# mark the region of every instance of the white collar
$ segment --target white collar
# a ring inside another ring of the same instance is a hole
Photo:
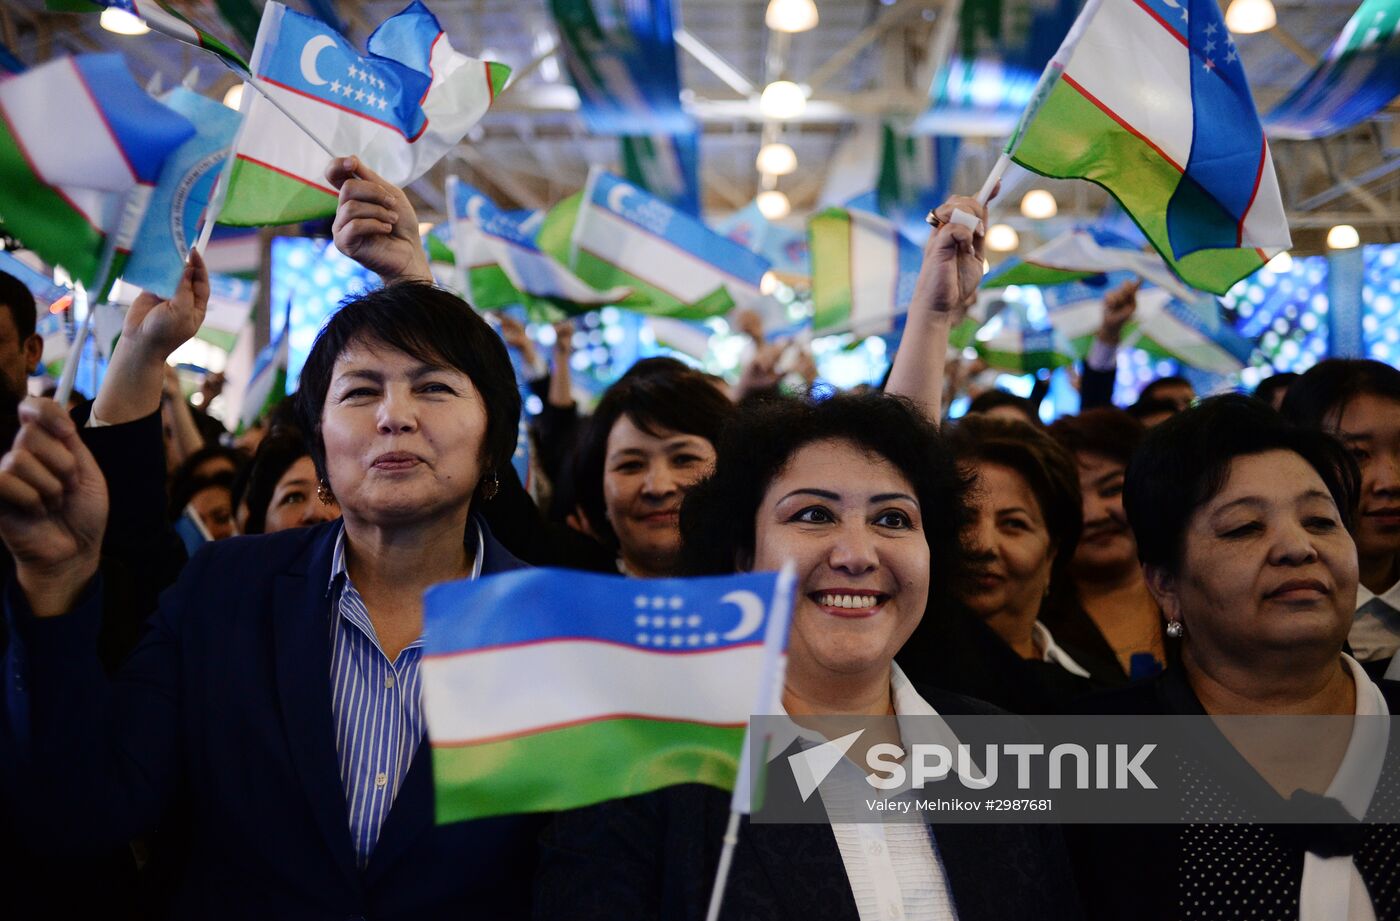
[[[1048,628],[1041,622],[1037,620],[1032,627],[1033,643],[1040,654],[1042,661],[1055,664],[1075,675],[1086,679],[1090,677],[1090,673],[1081,666],[1064,650],[1056,644]]]
[[[1378,596],[1358,581],[1356,606],[1358,611],[1367,603],[1378,597],[1393,610],[1400,612],[1400,580]]]
[[[892,702],[896,718],[906,717],[939,716],[937,712],[918,692],[897,663],[892,660],[890,681]],[[795,741],[799,740],[808,745],[819,745],[829,740],[814,731],[804,727],[789,718],[780,729],[773,734],[768,752],[770,760],[775,759]],[[779,703],[776,715],[788,717],[787,710]]]

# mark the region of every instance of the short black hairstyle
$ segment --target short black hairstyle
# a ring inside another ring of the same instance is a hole
[[[801,448],[819,441],[841,440],[890,463],[910,482],[921,511],[930,557],[930,609],[949,606],[966,567],[961,535],[970,517],[968,502],[970,480],[959,469],[943,437],[915,405],[900,397],[874,392],[837,394],[820,400],[809,397],[776,397],[744,404],[721,437],[714,474],[690,490],[681,507],[682,571],[690,575],[721,574],[747,568],[755,557],[756,516],[770,484]]]
[[[1185,377],[1178,375],[1167,375],[1155,379],[1147,384],[1139,395],[1139,401],[1157,399],[1156,393],[1160,390],[1172,386],[1184,386],[1191,387],[1194,393],[1194,385]]]
[[[605,543],[615,547],[616,538],[607,523],[603,485],[608,439],[616,423],[625,416],[644,432],[657,435],[662,430],[697,436],[716,445],[723,427],[736,412],[735,406],[717,387],[711,378],[669,358],[640,372],[630,371],[607,389],[583,431],[574,459],[574,482],[578,502],[594,531]]]
[[[1281,392],[1286,394],[1294,382],[1301,378],[1300,374],[1293,372],[1279,372],[1260,381],[1253,392],[1253,396],[1271,405],[1275,395]]]
[[[1072,454],[1083,452],[1097,454],[1126,465],[1147,431],[1140,421],[1121,409],[1110,407],[1097,407],[1086,410],[1074,416],[1061,417],[1050,425],[1048,432],[1059,444]]]
[[[398,350],[426,363],[460,371],[470,379],[483,401],[487,418],[482,457],[488,472],[509,464],[517,443],[521,399],[507,351],[502,340],[466,302],[451,292],[426,282],[398,282],[345,300],[320,331],[301,372],[296,411],[320,479],[327,479],[324,442],[321,430],[322,414],[336,360],[353,343],[362,342]]]
[[[249,468],[245,487],[235,501],[246,500],[248,513],[244,530],[245,534],[261,534],[265,531],[266,518],[277,484],[290,467],[300,459],[310,454],[309,448],[300,431],[283,427],[273,430],[260,442]]]
[[[37,312],[35,299],[26,285],[13,275],[0,271],[0,306],[8,308],[21,344],[36,332]]]
[[[1295,425],[1260,400],[1240,394],[1228,394],[1207,399],[1150,430],[1127,468],[1124,490],[1124,508],[1137,541],[1139,558],[1144,565],[1159,567],[1177,575],[1183,555],[1186,530],[1191,516],[1222,489],[1234,459],[1277,450],[1295,452],[1319,474],[1348,527],[1353,523],[1361,478],[1357,466],[1340,442],[1323,432]]]
[[[1290,385],[1281,409],[1282,413],[1293,422],[1311,428],[1334,430],[1347,406],[1354,399],[1363,395],[1377,396],[1400,402],[1400,370],[1371,359],[1327,359],[1313,366]]]
[[[1042,425],[1036,405],[1030,400],[1000,389],[992,389],[983,392],[971,400],[965,414],[969,415],[989,412],[991,410],[1003,407],[1010,407],[1024,414],[1028,423],[1037,426]]]
[[[950,433],[951,445],[960,464],[990,463],[1009,468],[1024,479],[1037,501],[1056,554],[1051,570],[1052,591],[1058,586],[1075,552],[1083,527],[1082,497],[1076,464],[1070,453],[1048,434],[1046,430],[1020,421],[974,414],[962,417]]]

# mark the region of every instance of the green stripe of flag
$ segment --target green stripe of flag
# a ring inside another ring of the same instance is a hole
[[[694,723],[639,719],[614,719],[540,732],[508,740],[468,746],[432,748],[437,823],[442,824],[513,813],[558,811],[653,791],[669,785],[698,782],[728,790],[734,787],[745,727],[718,727]],[[561,765],[568,765],[569,777],[561,777]]]
[[[6,124],[0,120],[0,219],[5,229],[46,262],[63,267],[73,277],[91,285],[100,263],[104,235],[54,189],[33,173]]]
[[[812,276],[813,328],[818,331],[844,325],[850,322],[853,306],[851,271],[851,232],[849,214],[843,209],[829,209],[812,217],[808,222],[809,252]]]
[[[983,287],[991,288],[1018,285],[1051,286],[1088,278],[1097,273],[1090,272],[1067,270],[1042,266],[1024,261],[1002,272],[997,272],[983,283]]]
[[[1255,250],[1205,250],[1174,260],[1166,226],[1169,201],[1181,178],[1181,171],[1146,143],[1073,88],[1063,78],[1057,81],[1014,149],[1011,159],[1029,170],[1051,178],[1084,178],[1101,186],[1117,200],[1181,278],[1194,287],[1222,295],[1236,282],[1256,270],[1266,262]]]
[[[219,224],[245,226],[293,223],[330,217],[335,213],[337,197],[294,178],[248,160],[238,159],[233,165],[229,180],[230,190],[237,188],[237,194],[228,194],[218,220]]]

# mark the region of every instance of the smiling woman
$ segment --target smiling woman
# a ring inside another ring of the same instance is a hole
[[[962,567],[960,540],[968,485],[936,431],[912,404],[888,395],[838,395],[822,401],[778,400],[745,404],[720,438],[714,474],[687,494],[680,513],[685,571],[704,574],[777,569],[790,560],[795,566],[798,587],[781,705],[789,715],[905,716],[996,712],[984,703],[911,683],[893,659],[930,609],[939,611]],[[879,917],[987,919],[1075,917],[1060,833],[1048,826],[968,825],[782,825],[754,822],[741,832],[724,904],[725,918],[813,917],[839,921]],[[660,918],[700,921],[717,861],[730,795],[717,789],[691,785],[565,813],[547,834],[536,892],[536,917],[548,919]],[[1002,874],[987,868],[1014,853],[1017,872]]]

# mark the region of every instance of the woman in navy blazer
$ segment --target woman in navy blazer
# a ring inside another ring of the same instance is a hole
[[[476,513],[514,449],[520,402],[503,344],[467,304],[428,283],[393,283],[344,305],[320,334],[303,370],[299,406],[325,497],[338,499],[344,519],[307,529],[209,544],[197,554],[160,604],[135,652],[111,682],[95,655],[102,588],[96,564],[107,512],[106,484],[74,431],[31,407],[15,445],[0,465],[0,535],[16,559],[16,575],[4,597],[13,639],[5,660],[4,734],[21,779],[4,791],[41,845],[72,852],[125,841],[159,826],[166,851],[178,856],[168,914],[184,918],[504,918],[528,914],[534,820],[514,817],[435,828],[429,758],[416,691],[423,590],[436,582],[511,569],[521,565],[494,541]],[[344,190],[335,228],[339,247],[382,273],[401,277],[418,244],[416,226],[388,208],[403,194],[351,160],[333,165],[330,178]]]

